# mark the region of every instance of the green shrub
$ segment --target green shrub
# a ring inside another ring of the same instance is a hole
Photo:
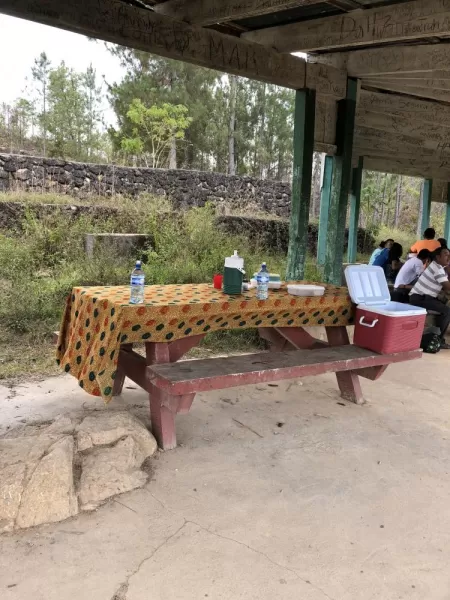
[[[385,226],[382,226],[379,230],[377,239],[377,243],[382,240],[385,240],[391,238],[402,245],[403,249],[404,255],[406,255],[411,247],[415,242],[417,240],[417,236],[410,232]]]
[[[212,206],[192,209],[184,213],[174,212],[169,203],[158,204],[150,197],[137,207],[132,203],[126,203],[118,214],[102,219],[86,216],[74,218],[69,214],[52,214],[38,221],[30,213],[26,214],[22,232],[0,235],[0,327],[12,332],[24,334],[35,343],[45,339],[54,330],[58,328],[67,295],[75,285],[127,285],[133,264],[128,257],[116,255],[110,251],[97,252],[94,259],[87,258],[84,251],[85,234],[99,232],[143,232],[153,235],[155,243],[153,249],[145,253],[145,270],[147,284],[211,282],[214,274],[222,270],[225,257],[232,254],[235,249],[244,257],[248,277],[258,270],[262,261],[266,261],[271,271],[285,275],[286,258],[282,253],[268,252],[256,241],[251,242],[243,236],[234,236],[219,230],[215,224],[215,212]],[[222,351],[249,348],[260,343],[255,331],[231,331],[211,334],[206,340],[208,347]],[[321,277],[316,265],[311,263],[306,266],[305,279],[319,281]]]

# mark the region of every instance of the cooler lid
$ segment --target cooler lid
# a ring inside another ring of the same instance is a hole
[[[345,276],[351,299],[356,304],[362,304],[374,306],[384,304],[390,300],[390,295],[384,271],[381,267],[369,265],[350,265],[345,270]]]

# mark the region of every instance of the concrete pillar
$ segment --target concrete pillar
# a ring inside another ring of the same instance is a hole
[[[361,191],[363,167],[363,157],[360,157],[357,167],[353,169],[352,178],[352,185],[350,197],[349,233],[348,240],[348,251],[347,260],[350,264],[356,262],[357,250],[357,239],[359,220]]]
[[[337,153],[335,159],[332,180],[328,226],[326,257],[324,272],[324,280],[328,283],[341,285],[345,235],[345,230],[349,191],[351,186],[352,164],[352,157],[357,91],[357,79],[347,78],[347,93],[346,98],[338,102],[338,111],[336,133]]]
[[[304,268],[306,259],[312,176],[314,143],[315,109],[315,90],[296,90],[294,124],[294,140],[293,177],[291,203],[290,232],[287,265],[286,280],[300,280],[304,278]]]
[[[320,204],[319,227],[318,232],[317,255],[317,265],[325,265],[326,254],[327,236],[331,188],[332,177],[334,161],[334,157],[326,155],[324,161],[323,174],[321,191]]]

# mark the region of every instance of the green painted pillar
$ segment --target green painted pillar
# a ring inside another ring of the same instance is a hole
[[[345,236],[345,232],[348,198],[351,185],[352,165],[352,154],[357,92],[357,79],[347,78],[347,94],[346,98],[338,102],[336,137],[337,152],[335,156],[331,190],[327,240],[326,258],[324,270],[324,278],[325,282],[341,286]]]
[[[360,205],[361,190],[363,167],[363,157],[359,157],[358,166],[353,169],[352,178],[352,183],[350,199],[349,231],[348,242],[348,249],[347,262],[352,263],[356,262],[357,250],[357,238],[359,221]]]
[[[443,234],[448,243],[450,239],[450,182],[447,187],[447,197],[446,212],[445,217],[444,234]]]
[[[327,238],[328,222],[331,187],[334,160],[332,156],[325,156],[321,193],[318,237],[317,250],[317,261],[318,265],[324,265],[325,261]]]
[[[311,192],[314,142],[315,108],[315,90],[296,90],[294,125],[293,179],[292,186],[289,244],[288,250],[286,280],[300,280],[304,278],[304,271],[307,249],[308,228]]]
[[[422,234],[430,225],[431,202],[432,192],[432,179],[425,179],[423,184],[422,199]]]

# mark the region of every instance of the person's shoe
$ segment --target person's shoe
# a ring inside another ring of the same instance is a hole
[[[450,350],[450,344],[447,343],[443,341],[442,343],[441,341],[440,349],[443,350]]]

